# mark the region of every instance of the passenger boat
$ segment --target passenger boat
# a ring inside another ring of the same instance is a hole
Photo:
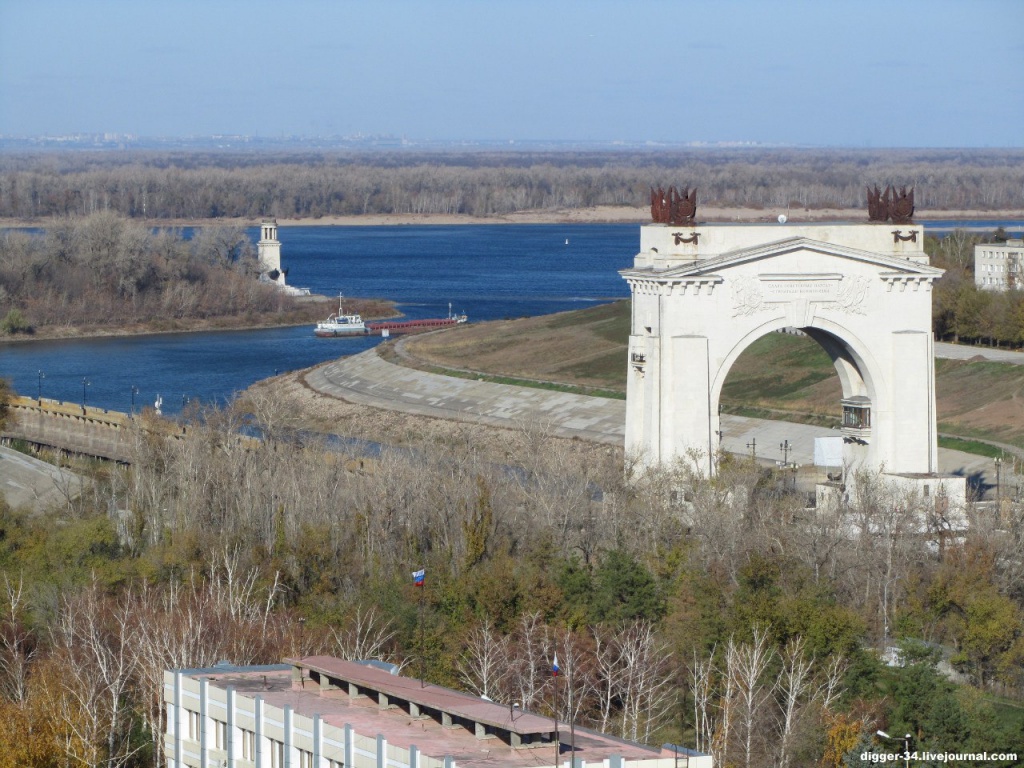
[[[342,303],[343,297],[339,294],[339,308],[337,313],[331,315],[324,321],[318,322],[313,333],[318,337],[331,337],[344,336],[368,333],[368,329],[359,313],[345,314]]]

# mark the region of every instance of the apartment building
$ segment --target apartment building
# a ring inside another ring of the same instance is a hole
[[[1022,265],[1024,261],[1024,239],[1010,239],[1003,243],[980,244],[975,246],[974,258],[976,287],[986,290],[1001,291],[1024,288]]]
[[[658,748],[626,741],[546,717],[397,674],[377,662],[351,662],[326,656],[285,659],[283,664],[239,667],[223,664],[206,669],[164,671],[164,700],[167,716],[165,755],[167,768],[487,768],[494,766],[645,768],[713,768],[710,756],[670,745]]]

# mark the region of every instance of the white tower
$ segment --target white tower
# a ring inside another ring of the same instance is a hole
[[[261,222],[261,238],[258,242],[258,257],[262,273],[278,273],[270,275],[270,278],[276,282],[284,283],[284,278],[281,272],[281,259],[280,250],[281,244],[277,237],[277,227],[276,220]]]

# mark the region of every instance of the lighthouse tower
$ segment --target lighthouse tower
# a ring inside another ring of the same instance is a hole
[[[261,272],[274,282],[285,285],[285,278],[281,268],[281,244],[277,237],[277,225],[275,220],[261,222],[261,238],[258,242],[258,256]]]

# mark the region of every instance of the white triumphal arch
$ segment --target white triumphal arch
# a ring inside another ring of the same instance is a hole
[[[801,329],[830,354],[842,384],[844,461],[896,475],[921,477],[938,473],[931,300],[931,286],[943,271],[931,266],[923,248],[924,231],[920,225],[879,223],[856,224],[692,225],[651,224],[641,228],[641,248],[633,268],[621,271],[633,292],[627,392],[626,447],[648,467],[683,457],[712,474],[721,436],[718,403],[725,377],[741,353],[757,338],[783,328]]]

